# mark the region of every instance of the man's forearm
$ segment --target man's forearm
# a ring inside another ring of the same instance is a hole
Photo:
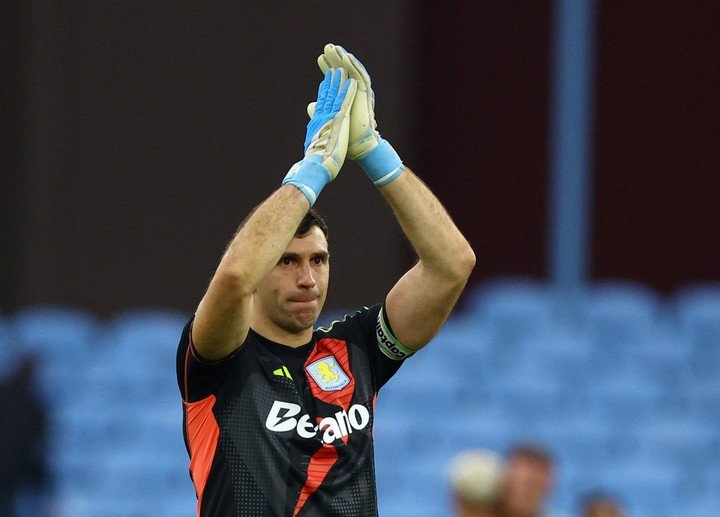
[[[400,225],[416,251],[425,270],[431,271],[435,274],[465,282],[475,263],[475,256],[470,246],[438,199],[420,179],[406,167],[404,172],[395,180],[380,190],[392,209]]]
[[[238,288],[250,295],[258,284],[274,267],[291,241],[302,219],[309,209],[308,199],[298,189],[291,185],[285,185],[276,191],[259,206],[234,236],[225,253],[215,274],[233,279]]]
[[[318,88],[317,109],[307,126],[303,159],[293,165],[283,180],[283,185],[253,212],[232,239],[197,309],[192,334],[198,352],[206,359],[212,360],[224,357],[243,344],[253,319],[253,294],[266,276],[272,271],[290,244],[303,218],[326,184],[336,177],[345,159],[349,124],[349,115],[356,89],[355,81],[347,78],[347,72],[341,69],[328,70]]]

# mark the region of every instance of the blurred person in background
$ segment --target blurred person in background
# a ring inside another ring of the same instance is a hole
[[[449,474],[454,512],[455,517],[494,517],[498,515],[495,507],[500,490],[504,472],[504,461],[500,455],[488,450],[467,450],[454,457],[449,466]]]
[[[581,517],[624,517],[626,514],[624,506],[618,498],[610,494],[603,492],[595,492],[582,497]]]
[[[11,517],[16,515],[17,498],[20,493],[44,488],[46,477],[45,451],[46,408],[35,391],[36,360],[31,356],[25,356],[18,362],[16,367],[6,372],[6,376],[0,380],[0,415],[2,415],[2,430],[0,434],[0,517]]]
[[[535,445],[519,445],[510,450],[507,461],[497,506],[498,515],[502,517],[548,517],[552,514],[547,511],[544,505],[552,487],[554,474],[554,464],[553,460],[547,451]]]

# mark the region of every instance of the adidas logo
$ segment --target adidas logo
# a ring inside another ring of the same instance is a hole
[[[273,374],[276,376],[284,377],[288,378],[292,380],[292,377],[289,371],[286,366],[283,366],[273,371]]]

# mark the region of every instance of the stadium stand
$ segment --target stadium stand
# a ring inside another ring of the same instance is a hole
[[[622,497],[632,516],[685,515],[717,515],[720,499],[720,285],[695,285],[666,300],[639,285],[616,282],[594,285],[569,299],[538,281],[511,279],[495,281],[475,288],[431,345],[408,361],[378,397],[375,430],[379,502],[381,516],[437,516],[450,514],[444,466],[454,454],[473,446],[505,452],[512,443],[529,440],[546,445],[558,459],[558,480],[551,506],[570,515],[582,493],[600,486]],[[50,498],[54,515],[80,517],[193,516],[195,499],[182,438],[181,404],[175,379],[175,348],[187,315],[161,310],[132,311],[103,322],[87,312],[59,307],[35,307],[0,316],[0,359],[5,369],[16,351],[34,353],[40,361],[38,385],[50,411],[49,463],[54,482]]]

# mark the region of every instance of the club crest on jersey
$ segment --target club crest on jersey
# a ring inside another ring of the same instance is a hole
[[[320,388],[324,391],[336,391],[340,390],[349,384],[350,380],[337,362],[334,356],[327,356],[313,362],[306,367],[307,371]]]

